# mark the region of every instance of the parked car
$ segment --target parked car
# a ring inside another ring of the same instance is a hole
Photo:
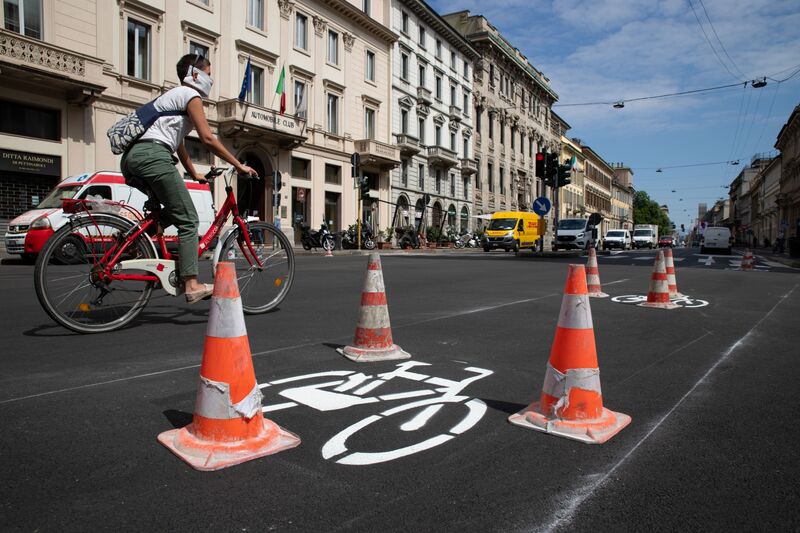
[[[630,231],[622,229],[616,229],[612,230],[608,230],[604,236],[602,248],[606,250],[613,248],[618,248],[622,250],[628,250],[632,248],[632,239]]]
[[[672,236],[668,236],[664,235],[666,236],[661,236],[658,241],[658,247],[670,247],[670,248],[674,247],[674,240]]]

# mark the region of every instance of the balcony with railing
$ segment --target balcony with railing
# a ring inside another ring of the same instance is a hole
[[[463,158],[460,160],[461,166],[461,171],[462,175],[471,175],[477,173],[478,168],[477,167],[477,163],[474,159],[468,158]]]
[[[456,106],[452,105],[450,106],[449,107],[449,116],[451,121],[461,122],[462,118],[462,113],[461,109]]]
[[[428,161],[430,165],[449,168],[458,164],[458,160],[456,152],[440,146],[428,146],[426,154],[427,152]]]
[[[419,102],[424,103],[430,105],[432,102],[432,94],[430,90],[424,87],[420,86],[417,89],[417,98]]]
[[[292,148],[306,141],[304,120],[293,115],[281,114],[274,110],[246,102],[241,102],[237,99],[229,99],[218,103],[217,110],[220,129],[226,136],[235,137],[240,136],[249,138],[270,140],[277,141],[283,148]]]
[[[362,166],[383,169],[389,169],[394,168],[400,164],[400,151],[398,147],[372,139],[363,139],[354,141],[354,149],[360,156]]]
[[[402,154],[413,155],[419,153],[421,149],[419,141],[417,138],[407,134],[398,134],[396,137],[397,146]]]

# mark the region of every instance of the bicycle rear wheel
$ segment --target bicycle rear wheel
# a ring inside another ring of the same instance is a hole
[[[248,223],[248,229],[253,248],[262,266],[258,268],[258,264],[251,256],[240,229],[235,229],[224,241],[219,258],[220,261],[232,261],[235,265],[244,312],[251,314],[264,313],[274,309],[284,300],[292,285],[294,274],[294,252],[286,236],[274,225],[264,222]]]
[[[126,325],[137,316],[148,302],[153,288],[153,281],[104,281],[99,274],[102,270],[101,260],[105,253],[122,242],[122,236],[133,224],[124,218],[108,215],[95,214],[92,218],[83,217],[57,231],[46,243],[38,257],[34,273],[34,282],[37,296],[42,306],[51,318],[64,327],[80,333],[98,333],[116,330]],[[156,258],[153,246],[141,235],[126,250],[119,260]],[[147,274],[141,271],[125,271],[126,274]]]

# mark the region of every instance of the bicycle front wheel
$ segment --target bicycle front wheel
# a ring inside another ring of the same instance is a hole
[[[116,330],[126,325],[137,316],[148,302],[153,288],[152,281],[105,280],[102,274],[105,266],[101,260],[109,250],[118,248],[124,239],[122,235],[133,226],[130,221],[116,216],[96,214],[91,218],[84,217],[58,230],[46,243],[38,257],[34,273],[34,282],[37,296],[42,306],[51,318],[64,327],[80,333],[98,333]],[[157,257],[150,242],[142,235],[129,245],[119,260],[146,259]],[[142,271],[125,271],[125,274],[147,274]]]
[[[253,314],[265,313],[274,309],[282,302],[290,290],[294,276],[294,252],[286,236],[274,225],[264,222],[248,223],[249,236],[258,261],[252,255],[243,237],[241,229],[234,230],[224,241],[218,261],[229,261],[235,264],[244,313]]]

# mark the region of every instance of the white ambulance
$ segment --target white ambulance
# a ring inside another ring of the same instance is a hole
[[[74,176],[62,181],[33,209],[17,217],[10,222],[5,238],[6,253],[21,255],[24,260],[33,261],[51,235],[68,221],[68,215],[63,214],[62,203],[64,199],[75,199],[100,198],[126,204],[141,212],[147,197],[142,192],[125,184],[124,177],[119,172],[102,171]],[[198,214],[199,220],[199,231],[201,235],[208,230],[214,218],[214,209],[209,185],[187,180],[185,182]],[[176,235],[176,228],[170,227],[164,232],[168,235]]]

